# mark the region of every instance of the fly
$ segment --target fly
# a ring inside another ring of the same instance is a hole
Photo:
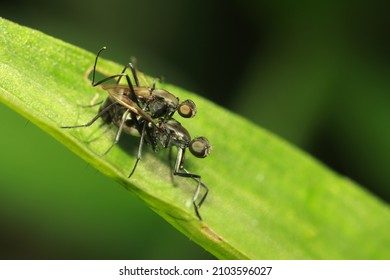
[[[103,47],[98,53],[95,59],[93,70],[92,86],[96,86],[112,79],[118,78],[115,84],[104,84],[102,86],[109,94],[100,107],[98,114],[88,122],[84,124],[72,126],[62,126],[62,128],[68,128],[87,127],[91,125],[100,117],[108,124],[112,123],[118,127],[115,139],[112,145],[103,155],[107,154],[111,149],[119,140],[122,132],[135,136],[139,136],[140,138],[136,161],[128,177],[130,178],[135,171],[138,164],[141,159],[143,144],[146,143],[151,145],[152,149],[156,152],[163,148],[168,148],[177,147],[177,152],[176,159],[173,170],[173,175],[182,177],[191,178],[197,182],[197,186],[192,199],[195,213],[199,220],[202,220],[199,210],[206,198],[208,193],[208,188],[201,180],[201,176],[190,172],[184,167],[184,158],[187,147],[195,157],[204,158],[208,156],[211,151],[211,145],[205,137],[197,137],[191,140],[190,134],[178,121],[173,118],[173,114],[177,111],[179,115],[185,118],[190,118],[195,116],[196,112],[196,107],[194,102],[190,100],[186,100],[180,103],[177,97],[165,90],[156,88],[154,82],[152,87],[140,86],[137,74],[135,69],[131,63],[127,64],[124,68],[121,73],[105,78],[95,83],[95,75],[98,58],[101,52],[107,48]],[[135,85],[132,84],[129,76],[126,72],[127,68],[131,69]],[[126,78],[127,85],[118,84],[123,76]],[[205,189],[203,195],[200,197],[201,188]]]

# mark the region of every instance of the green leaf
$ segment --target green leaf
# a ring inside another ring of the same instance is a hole
[[[200,222],[195,216],[191,201],[196,184],[190,179],[171,177],[166,150],[155,154],[149,149],[144,149],[142,160],[132,178],[127,177],[134,163],[139,139],[127,136],[105,156],[101,156],[112,143],[116,130],[114,126],[105,126],[100,119],[91,127],[66,130],[59,126],[85,123],[96,115],[97,107],[85,108],[77,104],[88,104],[97,93],[102,101],[107,94],[102,90],[91,86],[88,77],[95,55],[34,30],[0,19],[0,100],[51,135],[103,173],[117,181],[144,201],[155,211],[184,234],[219,258],[230,259],[390,259],[390,218],[388,205],[378,199],[353,182],[336,174],[309,156],[275,136],[244,119],[194,94],[169,84],[158,84],[182,99],[190,98],[197,104],[198,114],[194,119],[180,120],[193,136],[205,135],[213,145],[213,151],[208,158],[198,159],[188,155],[185,165],[191,172],[202,175],[202,179],[210,188],[209,196],[200,211],[204,221]],[[107,75],[118,73],[124,67],[102,59],[99,63],[99,70]],[[150,83],[150,79],[142,75],[143,84]]]

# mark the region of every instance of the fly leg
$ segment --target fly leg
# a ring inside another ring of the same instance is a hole
[[[209,189],[201,180],[201,176],[196,174],[191,173],[188,171],[183,167],[184,155],[184,149],[179,148],[178,151],[175,166],[173,173],[173,175],[182,177],[191,178],[197,182],[198,183],[193,196],[192,201],[194,207],[195,213],[199,220],[202,221],[202,218],[199,212],[199,210],[201,206],[204,202],[207,196]],[[205,192],[201,198],[199,202],[197,202],[199,197],[201,187],[205,188]],[[185,172],[180,172],[180,170],[182,170]]]

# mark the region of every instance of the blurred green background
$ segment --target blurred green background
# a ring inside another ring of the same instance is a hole
[[[165,81],[195,92],[251,120],[305,150],[338,172],[358,182],[386,202],[390,202],[390,176],[388,170],[390,163],[390,82],[389,1],[383,1],[254,1],[245,0],[237,1],[127,1],[117,0],[105,1],[77,0],[57,1],[39,0],[35,1],[15,0],[7,3],[2,3],[0,16],[41,31],[86,49],[94,53],[103,45],[108,47],[105,57],[123,64],[136,56],[140,70],[156,77],[163,76]],[[0,142],[0,259],[204,259],[213,257],[172,228],[142,203],[116,183],[106,178],[25,119],[0,104],[1,133]]]

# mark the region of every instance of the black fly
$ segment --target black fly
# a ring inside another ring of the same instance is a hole
[[[97,54],[93,70],[92,86],[96,86],[112,79],[118,78],[117,83],[102,85],[103,89],[107,90],[109,95],[101,106],[97,115],[87,123],[81,125],[71,126],[64,126],[61,128],[66,128],[87,127],[91,125],[100,117],[108,124],[112,122],[118,129],[114,142],[111,146],[104,154],[108,153],[114,145],[118,142],[122,132],[135,136],[140,136],[140,143],[138,149],[137,158],[129,177],[130,178],[133,174],[141,158],[143,145],[145,142],[151,145],[152,149],[156,152],[163,148],[170,148],[177,146],[177,153],[176,160],[173,171],[173,175],[182,177],[191,178],[197,182],[197,187],[194,193],[192,201],[196,216],[201,220],[199,209],[207,197],[208,192],[208,188],[201,180],[201,175],[190,173],[184,166],[184,157],[187,147],[193,155],[199,158],[203,158],[208,156],[211,150],[211,146],[205,137],[198,137],[191,140],[189,132],[176,120],[172,116],[177,111],[183,118],[190,118],[196,115],[196,107],[194,102],[190,100],[186,100],[180,104],[177,97],[165,90],[161,89],[156,89],[154,82],[152,87],[140,86],[135,69],[131,63],[127,64],[120,74],[114,75],[95,82],[95,76],[97,61],[100,53],[107,48],[103,47]],[[135,87],[131,82],[130,77],[124,72],[130,67],[135,83]],[[119,84],[121,77],[125,77],[127,85]],[[205,189],[204,193],[198,202],[201,187]]]

